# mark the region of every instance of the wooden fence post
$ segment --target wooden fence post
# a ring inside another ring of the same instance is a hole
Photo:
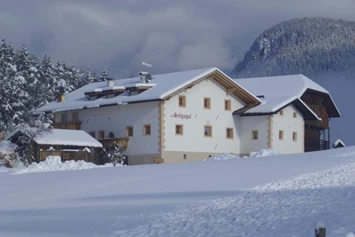
[[[326,237],[326,229],[325,227],[321,227],[317,229],[316,227],[315,231],[315,237]]]

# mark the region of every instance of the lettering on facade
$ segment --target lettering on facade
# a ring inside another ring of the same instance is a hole
[[[187,119],[191,119],[192,115],[190,114],[183,114],[179,113],[175,113],[171,115],[172,118]]]

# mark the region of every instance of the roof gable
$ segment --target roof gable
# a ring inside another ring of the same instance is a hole
[[[301,74],[295,75],[278,76],[270,77],[251,78],[243,79],[235,79],[236,82],[247,89],[252,93],[257,96],[263,96],[262,103],[259,105],[246,111],[245,114],[268,113],[273,113],[283,107],[289,104],[297,99],[301,99],[302,95],[308,90],[312,90],[327,95],[329,98],[329,111],[333,111],[332,112],[333,117],[339,117],[340,113],[337,108],[328,91],[310,79],[305,76]]]
[[[301,99],[297,98],[296,99],[272,112],[267,112],[259,113],[261,112],[255,113],[249,113],[251,112],[245,113],[245,112],[249,110],[249,107],[247,106],[238,110],[233,112],[233,114],[238,114],[242,116],[246,116],[265,115],[276,114],[281,110],[291,105],[293,105],[303,116],[304,120],[321,120],[315,112],[304,103]]]
[[[241,86],[217,68],[213,68],[210,72],[200,75],[190,80],[183,83],[178,87],[173,90],[166,92],[162,97],[162,99],[166,99],[171,97],[179,93],[187,88],[189,88],[197,84],[206,79],[213,79],[226,88],[226,92],[235,94],[239,98],[247,104],[252,105],[260,104],[261,100]]]

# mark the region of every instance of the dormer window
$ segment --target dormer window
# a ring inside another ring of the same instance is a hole
[[[131,91],[130,95],[132,96],[140,94],[137,92],[139,91]]]
[[[108,88],[101,89],[103,88],[98,88],[90,92],[86,92],[85,95],[90,101],[96,100],[102,97],[103,98],[113,98],[122,93],[126,91],[126,89],[122,86],[114,86],[107,89]]]
[[[107,97],[108,99],[113,98],[117,95],[113,94],[108,94]]]

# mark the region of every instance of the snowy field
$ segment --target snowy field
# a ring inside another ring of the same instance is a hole
[[[265,237],[286,236],[301,237],[314,236],[314,226],[319,222],[324,222],[327,227],[327,237],[344,237],[350,232],[355,232],[355,146],[335,150],[297,155],[282,155],[241,159],[216,160],[170,165],[166,164],[122,167],[111,167],[95,169],[17,174],[10,172],[0,172],[0,237],[22,237],[33,236],[39,237],[56,236],[108,236],[112,237],[121,236],[180,236],[261,236]]]

